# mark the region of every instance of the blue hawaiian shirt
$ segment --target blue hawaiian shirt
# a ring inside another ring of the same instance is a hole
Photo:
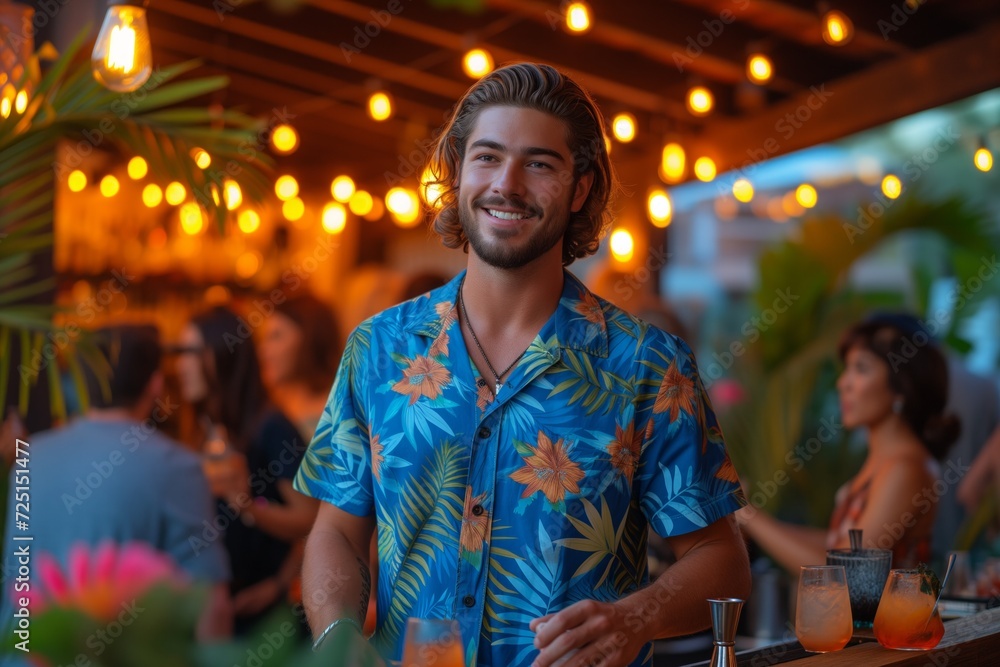
[[[456,298],[463,274],[441,288],[376,315],[351,333],[326,409],[294,482],[298,490],[358,516],[376,515],[378,532],[377,628],[372,642],[387,659],[399,660],[408,617],[458,619],[467,667],[518,667],[530,665],[537,654],[528,622],[584,599],[615,601],[647,584],[646,529],[665,537],[684,534],[707,526],[742,506],[740,486],[691,352],[683,341],[635,318],[590,293],[572,274],[566,272],[560,303],[509,376],[496,399],[469,356],[457,317]],[[651,665],[651,643],[632,664]]]

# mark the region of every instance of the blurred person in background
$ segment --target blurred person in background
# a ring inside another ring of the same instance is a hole
[[[232,634],[232,615],[228,591],[229,567],[220,541],[199,545],[191,541],[214,516],[214,508],[200,460],[184,446],[165,437],[156,427],[180,407],[175,397],[162,395],[164,377],[160,370],[161,352],[158,332],[154,326],[129,325],[104,328],[94,333],[94,341],[108,362],[109,379],[103,381],[84,365],[90,407],[85,414],[58,428],[30,436],[32,553],[49,552],[66,569],[71,548],[80,543],[94,547],[108,540],[120,545],[139,541],[170,556],[193,580],[213,585],[197,630],[200,639],[220,639]],[[13,521],[6,521],[5,544],[11,545]],[[9,507],[13,507],[14,484],[9,485]],[[4,593],[0,608],[5,609],[10,597]],[[12,616],[4,612],[4,622]]]
[[[973,462],[969,470],[959,485],[957,494],[958,499],[970,514],[977,512],[989,492],[997,493],[1000,488],[1000,426],[991,435],[987,442]]]
[[[288,588],[301,571],[301,551],[295,548],[296,542],[307,534],[316,512],[316,502],[295,491],[291,483],[306,447],[306,441],[289,418],[268,402],[249,325],[230,310],[220,306],[194,318],[181,332],[176,369],[183,398],[196,406],[205,456],[204,464],[213,493],[219,500],[216,525],[223,526],[232,575],[232,591],[237,633],[244,633],[272,609],[286,600]],[[203,537],[208,541],[212,532],[207,528]]]
[[[919,562],[930,563],[932,529],[935,517],[941,461],[960,432],[958,419],[945,411],[948,394],[947,361],[934,345],[914,345],[913,333],[891,316],[876,316],[852,327],[842,338],[838,352],[845,367],[837,382],[843,426],[848,429],[866,428],[868,452],[859,472],[838,490],[834,512],[827,530],[785,523],[750,505],[739,511],[744,532],[780,564],[794,574],[801,565],[823,564],[827,549],[850,547],[848,529],[862,529],[865,548],[892,549],[894,567],[913,567]]]

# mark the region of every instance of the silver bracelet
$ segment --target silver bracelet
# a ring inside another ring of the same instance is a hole
[[[353,618],[346,617],[335,620],[326,627],[315,640],[312,646],[312,650],[316,651],[327,636],[333,629],[342,623],[348,623],[354,626],[358,633],[363,636],[363,630],[359,623]]]

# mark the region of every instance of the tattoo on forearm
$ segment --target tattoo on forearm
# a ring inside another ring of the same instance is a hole
[[[356,558],[359,567],[362,580],[362,584],[359,602],[358,614],[363,623],[367,615],[368,606],[371,589],[371,575],[368,567],[360,558]]]

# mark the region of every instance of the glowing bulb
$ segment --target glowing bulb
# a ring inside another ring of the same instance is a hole
[[[194,235],[200,233],[204,227],[204,217],[200,206],[193,202],[189,202],[180,207],[179,214],[181,227],[184,232],[189,235]]]
[[[14,107],[15,111],[19,114],[23,114],[26,110],[28,101],[28,96],[26,91],[22,90],[17,93],[15,100]]]
[[[714,99],[712,93],[705,86],[695,86],[688,91],[687,98],[687,108],[693,115],[700,116],[707,115],[712,109],[714,105]]]
[[[391,189],[387,192],[385,197],[386,207],[392,215],[398,225],[406,227],[411,226],[418,221],[420,212],[419,201],[415,192],[406,188],[397,187]]]
[[[842,12],[835,10],[831,10],[824,15],[822,21],[822,34],[823,38],[828,44],[836,46],[846,44],[853,36],[854,29],[852,21]]]
[[[288,154],[292,153],[298,148],[299,142],[299,137],[297,132],[292,126],[285,124],[281,124],[274,128],[271,134],[270,141],[271,145],[275,152],[282,154]]]
[[[275,192],[279,200],[286,201],[291,199],[299,194],[299,185],[296,179],[290,175],[281,175],[275,182]]]
[[[107,175],[101,179],[99,187],[102,195],[108,198],[114,197],[120,191],[120,184],[117,178],[112,175]]]
[[[901,182],[899,178],[892,174],[888,174],[882,179],[881,186],[881,190],[885,196],[891,199],[895,199],[899,197],[901,193]]]
[[[348,176],[344,175],[340,175],[333,180],[331,186],[331,193],[336,201],[343,203],[349,202],[356,189],[354,181]]]
[[[993,157],[991,152],[985,147],[981,147],[974,153],[974,165],[980,170],[984,172],[990,171],[993,165]]]
[[[800,184],[795,191],[795,199],[804,209],[812,208],[816,205],[818,197],[817,192],[813,186],[809,184]]]
[[[752,184],[746,178],[739,178],[733,183],[732,190],[733,195],[739,202],[748,203],[753,199],[754,191]]]
[[[191,150],[191,155],[199,169],[207,169],[211,164],[211,156],[204,150],[200,148],[196,148]]]
[[[368,112],[371,118],[377,121],[383,121],[389,118],[392,114],[392,103],[390,97],[384,92],[379,91],[373,94],[369,97],[368,104]]]
[[[127,172],[130,178],[134,180],[139,180],[145,177],[148,172],[148,165],[144,158],[136,156],[129,160],[127,167]]]
[[[68,177],[68,187],[73,192],[80,192],[87,186],[87,177],[81,170],[73,170]]]
[[[697,159],[694,164],[694,172],[697,178],[704,182],[708,182],[713,181],[717,173],[717,168],[715,163],[710,157],[702,156]]]
[[[769,58],[762,54],[757,53],[752,55],[748,58],[747,65],[747,76],[752,82],[760,84],[766,83],[771,80],[773,73],[773,66]]]
[[[341,203],[335,202],[330,202],[324,206],[322,213],[322,226],[324,230],[331,234],[337,234],[343,231],[346,226],[347,214],[345,207]]]
[[[283,202],[282,211],[284,217],[288,220],[294,222],[299,220],[304,216],[305,208],[303,200],[297,197],[293,197]]]
[[[261,219],[258,213],[251,209],[243,209],[238,215],[237,221],[239,229],[246,234],[250,234],[257,230],[260,226]]]
[[[163,190],[156,184],[151,183],[145,186],[142,193],[142,200],[145,205],[150,208],[154,208],[160,205],[163,200]]]
[[[94,77],[108,89],[118,92],[128,92],[136,90],[148,80],[152,71],[152,55],[145,8],[131,4],[114,4],[109,6],[92,54],[91,62]]]
[[[357,190],[351,197],[349,201],[349,207],[352,213],[358,216],[366,216],[371,210],[374,205],[372,195],[366,191],[362,190]]]
[[[436,208],[440,208],[443,204],[442,197],[446,191],[444,184],[435,182],[435,177],[432,171],[428,168],[422,173],[420,191],[422,198],[427,205]]]
[[[634,139],[636,132],[635,119],[630,113],[621,113],[614,117],[612,125],[613,134],[620,142],[627,143]]]
[[[11,99],[7,97],[3,97],[0,101],[0,117],[8,118],[11,112],[12,108],[12,104]]]
[[[257,252],[249,251],[241,254],[236,261],[235,268],[237,276],[243,279],[248,279],[257,273],[260,267],[261,259]]]
[[[223,193],[226,209],[233,210],[240,206],[243,200],[241,188],[237,182],[229,179],[224,180],[224,188]]]
[[[683,147],[678,143],[672,142],[665,145],[662,151],[660,174],[662,179],[668,183],[678,183],[683,179],[686,167],[686,153]]]
[[[463,62],[463,69],[470,78],[478,79],[492,71],[494,67],[494,61],[491,54],[486,50],[477,48],[469,51],[464,55]]]
[[[619,229],[614,231],[611,235],[609,244],[612,255],[617,262],[627,262],[632,258],[634,251],[634,241],[631,233],[624,229]]]
[[[566,14],[566,26],[570,31],[581,33],[587,31],[590,27],[591,21],[590,14],[590,10],[587,4],[583,2],[573,2],[567,7]]]
[[[186,188],[180,183],[175,181],[168,184],[165,190],[165,199],[169,205],[176,206],[182,203],[186,197]]]
[[[655,190],[649,195],[648,202],[648,214],[651,221],[656,227],[664,228],[668,226],[672,219],[672,203],[668,194],[661,190]]]

